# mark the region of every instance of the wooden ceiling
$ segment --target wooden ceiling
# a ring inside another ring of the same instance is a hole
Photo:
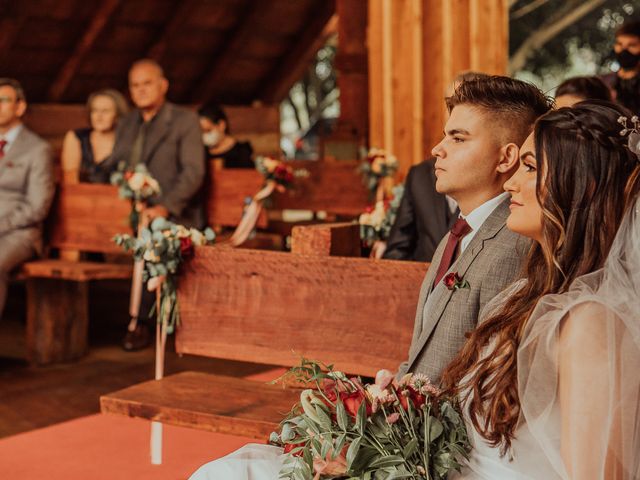
[[[89,94],[98,89],[108,87],[126,91],[128,69],[132,62],[143,57],[155,58],[163,66],[170,82],[169,99],[180,103],[197,103],[212,99],[227,104],[249,104],[257,100],[272,104],[285,97],[291,85],[299,79],[334,21],[330,21],[335,13],[335,0],[14,0],[0,0],[0,77],[14,77],[22,82],[30,102],[83,103]]]

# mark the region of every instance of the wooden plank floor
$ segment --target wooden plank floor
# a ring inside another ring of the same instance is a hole
[[[40,367],[29,367],[25,361],[24,326],[24,293],[22,285],[11,285],[7,308],[0,323],[0,437],[8,436],[75,418],[100,412],[99,396],[153,378],[154,366],[154,354],[152,348],[137,352],[127,353],[119,347],[127,322],[127,285],[120,282],[101,282],[91,286],[90,354],[77,363]],[[172,350],[171,344],[167,357],[166,374],[187,370],[193,370],[235,376],[245,376],[272,368],[259,365],[188,356],[178,357]]]

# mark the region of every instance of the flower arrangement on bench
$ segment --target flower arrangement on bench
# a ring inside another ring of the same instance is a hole
[[[128,167],[123,161],[118,165],[118,169],[111,176],[110,180],[112,184],[118,187],[120,197],[131,201],[132,208],[130,216],[130,224],[134,232],[137,231],[140,214],[145,207],[148,200],[152,197],[160,194],[161,190],[157,181],[153,178],[144,164],[139,164],[132,168]]]
[[[255,228],[257,222],[266,200],[276,191],[283,193],[292,188],[295,178],[308,177],[310,172],[305,169],[294,169],[283,161],[265,156],[258,156],[255,160],[256,170],[264,177],[265,183],[262,189],[252,197],[245,209],[241,220],[230,239],[231,245],[235,247],[243,244]]]
[[[392,227],[395,222],[404,191],[404,185],[400,184],[393,187],[392,193],[388,199],[377,201],[374,206],[370,207],[359,217],[360,231],[361,240],[364,247],[372,248],[378,242],[385,242],[389,236]]]
[[[390,194],[393,184],[393,178],[398,170],[399,166],[397,158],[384,150],[376,148],[371,148],[367,153],[363,161],[360,166],[360,170],[363,176],[363,181],[376,202],[383,200]]]

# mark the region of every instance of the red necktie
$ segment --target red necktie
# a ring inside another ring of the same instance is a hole
[[[4,140],[0,140],[0,159],[4,157],[5,154],[4,149],[8,142],[7,141],[3,139]]]
[[[471,229],[467,222],[460,217],[455,223],[451,230],[444,252],[435,277],[434,287],[437,285],[447,272],[453,262],[454,256],[459,243],[462,238],[471,231]]]

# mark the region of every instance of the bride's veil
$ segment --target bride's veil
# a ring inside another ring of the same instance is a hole
[[[567,293],[545,296],[539,303],[528,322],[518,354],[518,381],[522,418],[560,477],[570,479],[640,479],[640,199],[626,213],[604,267],[600,271],[578,278]]]

